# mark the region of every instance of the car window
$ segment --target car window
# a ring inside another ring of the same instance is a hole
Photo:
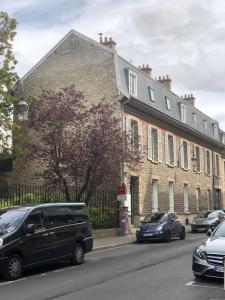
[[[26,225],[30,224],[34,224],[35,228],[35,231],[39,230],[44,229],[44,219],[42,211],[39,209],[36,210],[32,212],[31,213],[28,217],[26,221]]]
[[[216,230],[213,235],[213,236],[218,237],[224,237],[225,239],[225,222],[221,223],[221,224]]]
[[[199,213],[196,217],[197,218],[207,218],[210,213],[212,213],[212,211],[203,211]]]
[[[75,205],[77,206],[70,206],[68,207],[71,213],[71,217],[73,221],[73,223],[79,223],[86,222],[88,217],[87,212],[87,210],[85,206]]]
[[[55,227],[67,225],[71,223],[71,215],[69,210],[68,207],[64,206],[56,206],[54,207],[49,207],[45,208],[45,209],[47,216],[48,227]]]
[[[157,213],[150,215],[146,216],[142,222],[143,223],[163,223],[168,221],[168,214],[166,213]]]

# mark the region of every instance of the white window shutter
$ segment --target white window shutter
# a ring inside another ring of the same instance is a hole
[[[152,145],[151,130],[151,126],[148,126],[148,159],[151,160],[152,160]]]
[[[168,132],[165,132],[165,163],[168,164],[169,162],[169,156],[168,158],[169,154],[168,149],[169,151],[168,146]]]
[[[182,168],[184,168],[184,150],[183,143],[183,139],[180,139],[180,144],[179,149],[180,151],[178,152],[180,152],[179,154],[180,158],[179,156],[180,166]]]
[[[202,147],[199,147],[199,154],[200,168],[200,173],[204,172],[203,171],[203,159],[202,161],[203,157],[203,153],[202,149],[203,151]]]
[[[142,131],[142,127],[143,127],[141,122],[139,120],[138,125],[138,129],[139,143],[139,148],[141,152],[142,150],[142,138],[143,140]]]
[[[162,162],[162,137],[161,130],[158,130],[158,161],[161,162]]]
[[[187,144],[187,149],[188,163],[188,169],[191,170],[192,168],[192,148],[190,143]]]
[[[177,166],[177,151],[176,140],[176,136],[173,136],[173,141],[174,153],[173,151],[174,155],[174,166]]]

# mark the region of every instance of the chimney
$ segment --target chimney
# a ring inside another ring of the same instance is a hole
[[[156,80],[159,82],[169,89],[171,90],[171,81],[172,81],[167,74],[165,78],[165,76],[158,76],[160,77]]]
[[[145,73],[150,77],[151,77],[151,72],[152,70],[148,64],[146,65],[143,64],[142,66],[138,66],[139,69]]]
[[[189,102],[191,105],[195,107],[195,96],[194,98],[193,94],[187,95],[186,94],[183,96],[181,96],[182,99]]]
[[[115,43],[112,39],[112,37],[104,37],[104,41],[103,42],[102,33],[99,34],[100,38],[100,43],[103,44],[103,45],[108,47],[112,49],[112,50],[116,50],[116,41]]]

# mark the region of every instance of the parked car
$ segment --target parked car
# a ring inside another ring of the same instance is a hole
[[[210,228],[213,229],[225,218],[225,213],[221,210],[217,210],[211,211],[213,210],[207,210],[209,211],[204,211],[200,213],[192,220],[191,225],[191,229],[193,233],[194,233],[200,230],[201,231],[206,231],[210,229]]]
[[[161,212],[157,212],[159,213],[154,213],[145,217],[141,223],[139,227],[136,232],[136,239],[138,243],[142,242],[146,240],[153,240],[151,239],[161,240],[166,242],[170,242],[172,238],[177,237],[181,239],[185,239],[185,228],[184,226],[177,217],[175,213]]]
[[[90,219],[87,207],[84,203],[61,203],[59,204],[47,204],[31,206],[27,206],[10,209],[0,215],[0,271],[6,279],[11,280],[17,279],[21,276],[24,269],[30,268],[38,265],[60,260],[64,260],[69,259],[72,264],[82,264],[86,253],[92,250],[93,244]]]
[[[207,233],[207,235],[210,236],[207,241],[201,244],[194,250],[193,257],[192,269],[194,274],[197,278],[208,277],[224,277],[224,268],[225,246],[225,220],[212,232],[211,228]]]

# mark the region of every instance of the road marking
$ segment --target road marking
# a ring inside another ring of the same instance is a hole
[[[219,288],[219,286],[207,285],[196,284],[196,282],[195,281],[191,281],[186,284],[184,285],[189,286],[197,287],[208,288],[215,288],[213,289],[218,288]]]
[[[19,282],[20,281],[22,281],[28,278],[24,277],[20,279],[18,279],[15,281],[9,281],[0,283],[0,286],[6,285]]]

